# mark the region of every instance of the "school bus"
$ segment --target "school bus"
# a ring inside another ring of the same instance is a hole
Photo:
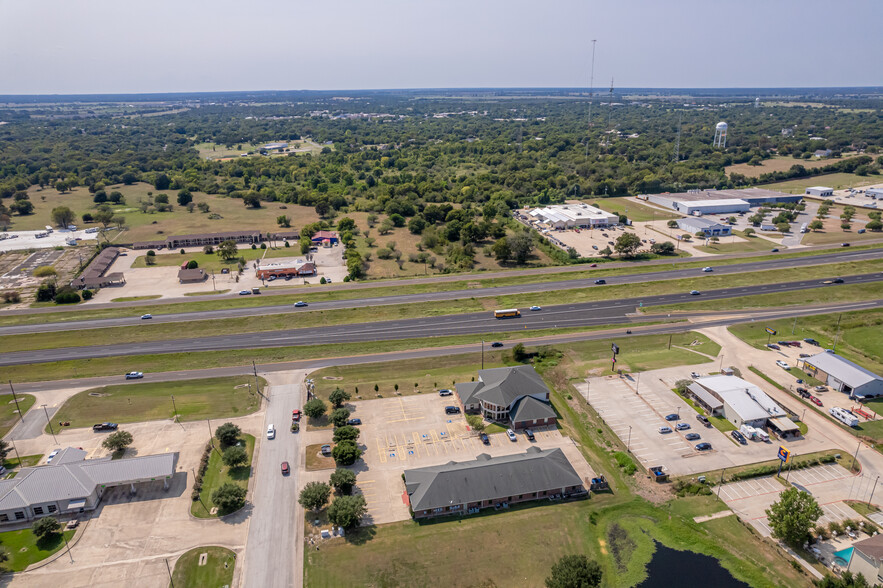
[[[495,318],[504,318],[519,317],[522,315],[518,309],[505,309],[503,310],[495,310],[494,313]]]

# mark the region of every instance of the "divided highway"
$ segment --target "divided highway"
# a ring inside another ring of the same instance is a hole
[[[320,329],[308,328],[171,340],[13,352],[0,355],[1,366],[118,356],[220,350],[264,348],[323,344],[382,341],[386,340],[519,331],[527,329],[541,329],[591,326],[632,322],[627,315],[634,312],[640,303],[643,307],[681,303],[698,300],[721,299],[757,294],[779,293],[820,287],[820,279],[704,291],[699,297],[686,293],[617,300],[549,306],[537,313],[524,310],[520,319],[495,319],[490,311],[369,323],[349,324],[324,327]],[[844,277],[850,284],[871,283],[883,280],[883,272]]]
[[[151,322],[177,322],[297,313],[322,310],[453,300],[474,297],[488,297],[593,287],[596,279],[603,278],[610,285],[617,285],[689,278],[700,280],[704,276],[725,275],[828,264],[881,259],[880,249],[867,250],[853,250],[795,258],[776,259],[719,266],[715,267],[713,273],[704,273],[698,268],[668,270],[616,276],[604,276],[603,268],[592,271],[588,278],[544,282],[495,287],[352,299],[333,301],[309,302],[310,292],[301,290],[292,295],[291,301],[284,304],[254,307],[244,307],[194,312],[155,314]],[[134,308],[132,317],[99,319],[0,327],[0,336],[21,334],[89,329],[138,325],[143,322]],[[302,297],[310,303],[308,308],[293,308],[294,297]],[[86,305],[78,308],[88,310],[95,307]],[[386,283],[393,292],[396,284]],[[478,275],[474,279],[483,279],[487,276]],[[693,287],[701,288],[701,281]],[[819,285],[820,280],[812,283]]]

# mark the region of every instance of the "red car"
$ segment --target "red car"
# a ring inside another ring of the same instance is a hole
[[[283,461],[281,465],[281,469],[282,475],[287,475],[290,473],[290,469],[289,464],[287,461]]]
[[[298,409],[294,409],[292,412],[292,419],[295,421],[299,421],[301,418],[301,411]]]
[[[814,396],[811,396],[810,398],[811,402],[812,402],[818,406],[823,406],[823,404],[821,400]]]

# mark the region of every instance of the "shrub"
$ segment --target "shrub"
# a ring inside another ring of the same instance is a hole
[[[82,296],[83,300],[90,300],[93,296],[94,295],[92,291],[87,289],[82,291]]]
[[[21,295],[19,291],[13,290],[7,290],[2,292],[2,298],[4,302],[9,303],[17,303],[21,301]]]

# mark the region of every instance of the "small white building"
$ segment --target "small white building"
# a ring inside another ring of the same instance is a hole
[[[754,427],[765,427],[769,419],[779,418],[787,416],[783,409],[763,391],[758,387],[736,376],[713,375],[698,378],[693,382],[722,403],[721,411],[724,417],[739,428],[744,424]]]
[[[731,234],[731,226],[699,217],[686,217],[676,221],[679,229],[688,232],[693,235],[701,231],[706,237],[719,236],[727,236]]]
[[[812,196],[825,197],[829,197],[833,196],[834,189],[827,187],[818,186],[806,188],[805,194]]]
[[[604,227],[619,224],[619,219],[618,215],[610,213],[584,203],[574,204],[553,205],[535,209],[527,213],[535,220],[552,228],[559,229]]]
[[[883,199],[883,188],[872,188],[865,190],[865,195],[873,199]]]

